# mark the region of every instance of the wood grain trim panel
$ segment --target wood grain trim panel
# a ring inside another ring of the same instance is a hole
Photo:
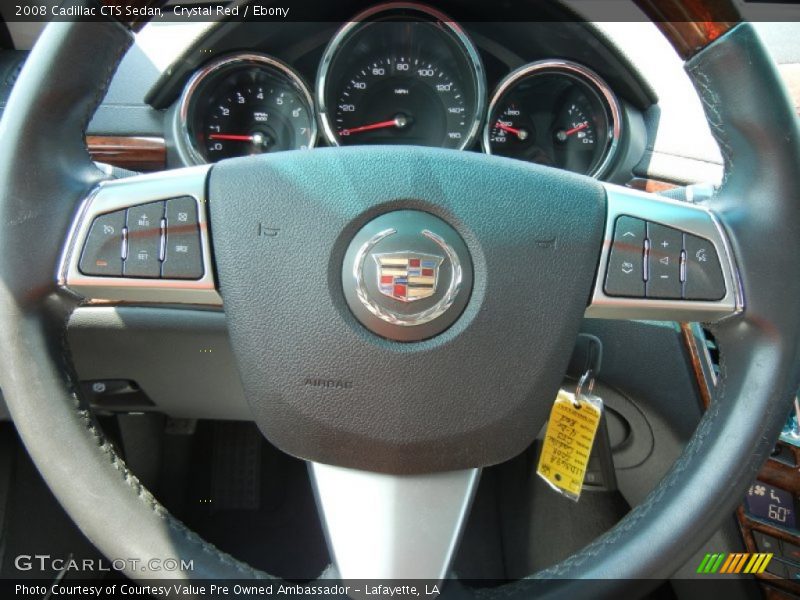
[[[654,179],[634,177],[626,183],[626,186],[630,188],[651,193],[656,193],[672,189],[680,186],[674,183]]]
[[[680,326],[684,342],[688,352],[703,406],[706,410],[712,401],[711,394],[712,384],[708,380],[706,373],[702,363],[704,359],[702,355],[702,350],[698,346],[698,341],[690,323],[681,323]]]
[[[656,25],[682,58],[687,60],[741,22],[741,18],[737,9],[731,0],[634,0],[637,5]]]
[[[163,170],[166,166],[166,145],[164,139],[152,137],[87,136],[86,141],[91,158],[95,161],[110,164],[114,166],[135,171],[154,171]]]

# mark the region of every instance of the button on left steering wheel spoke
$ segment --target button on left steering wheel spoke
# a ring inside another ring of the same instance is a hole
[[[216,290],[208,236],[205,187],[209,167],[203,166],[194,168],[103,182],[93,191],[84,203],[73,225],[63,258],[59,277],[62,285],[94,302],[134,302],[221,305],[221,300]]]

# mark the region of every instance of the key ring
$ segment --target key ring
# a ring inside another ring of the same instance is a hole
[[[581,377],[578,382],[574,396],[573,403],[576,408],[580,408],[580,403],[579,399],[583,392],[583,387],[586,386],[588,393],[592,393],[594,386],[594,379],[592,375],[592,370],[588,369]]]

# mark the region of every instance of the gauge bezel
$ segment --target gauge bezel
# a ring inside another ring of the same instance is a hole
[[[477,49],[472,41],[460,25],[447,15],[427,5],[411,2],[390,2],[374,6],[356,15],[338,30],[326,47],[318,70],[315,87],[317,110],[321,128],[325,139],[331,146],[341,146],[330,122],[330,114],[326,102],[326,89],[329,82],[329,72],[334,59],[342,48],[343,43],[356,33],[357,28],[370,24],[376,15],[401,11],[419,12],[448,28],[460,44],[465,54],[475,80],[476,88],[475,117],[466,136],[457,150],[463,150],[475,143],[486,111],[487,99],[487,88],[485,71]]]
[[[608,138],[603,157],[595,168],[585,175],[596,178],[606,175],[617,154],[622,131],[622,113],[621,104],[609,85],[595,72],[582,64],[562,59],[547,59],[525,64],[509,73],[499,83],[488,105],[482,139],[483,152],[492,155],[490,139],[492,115],[500,101],[510,89],[523,80],[544,73],[565,73],[569,76],[579,79],[594,89],[600,99],[605,102],[609,117]]]
[[[215,59],[195,72],[187,82],[179,100],[174,119],[176,150],[182,162],[189,165],[210,164],[195,144],[191,134],[189,124],[193,116],[192,109],[198,105],[194,102],[196,93],[203,83],[220,71],[239,65],[243,67],[265,67],[273,69],[286,78],[289,82],[303,97],[308,104],[310,111],[311,137],[308,145],[309,149],[314,147],[318,139],[318,124],[315,116],[316,107],[312,93],[300,74],[284,62],[269,55],[251,52],[243,52],[228,55]]]

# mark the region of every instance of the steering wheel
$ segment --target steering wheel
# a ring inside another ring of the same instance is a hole
[[[66,322],[73,308],[92,299],[222,305],[253,419],[274,446],[308,461],[335,566],[340,577],[444,578],[482,467],[508,460],[528,447],[548,416],[583,317],[710,321],[721,350],[721,388],[679,460],[650,495],[607,533],[571,558],[531,577],[556,580],[550,590],[576,597],[619,597],[639,580],[669,577],[732,513],[778,435],[798,385],[800,298],[800,138],[796,116],[767,53],[751,26],[740,22],[731,4],[639,2],[683,56],[725,159],[725,180],[712,199],[695,205],[604,184],[590,178],[483,154],[408,147],[335,148],[277,154],[106,182],[86,153],[85,128],[140,23],[50,23],[26,62],[0,123],[6,149],[0,169],[0,383],[20,436],[51,490],[88,538],[108,557],[173,557],[193,561],[193,572],[169,572],[168,577],[236,579],[267,576],[209,545],[167,512],[127,468],[79,402],[65,339]],[[95,218],[131,207],[186,197],[198,209],[196,229],[204,276],[198,280],[88,277],[78,263]],[[642,248],[626,241],[620,216],[640,227],[663,226],[686,239],[701,239],[715,260],[713,273],[685,256],[686,270],[720,292],[700,297],[647,298],[646,292],[611,293],[611,271]],[[413,303],[399,297],[411,291],[381,287],[391,261],[429,269]],[[481,594],[526,597],[523,583],[512,583]],[[126,572],[134,579],[166,576],[150,567]]]

